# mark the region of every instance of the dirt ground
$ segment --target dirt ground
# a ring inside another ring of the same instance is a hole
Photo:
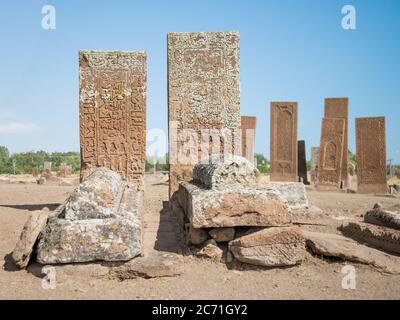
[[[170,277],[138,278],[121,281],[110,276],[111,266],[103,263],[67,265],[55,267],[56,283],[55,288],[50,289],[42,285],[42,266],[34,263],[26,270],[17,270],[10,259],[10,254],[14,248],[29,212],[46,207],[53,209],[67,197],[77,183],[76,178],[51,181],[45,185],[34,184],[34,179],[8,176],[0,178],[0,257],[2,257],[2,267],[0,271],[0,299],[400,299],[400,275],[385,274],[369,266],[352,263],[356,270],[356,290],[342,290],[342,268],[348,263],[338,260],[321,259],[309,253],[301,265],[290,268],[280,268],[270,269],[242,266],[235,268],[229,268],[224,264],[205,260],[180,254],[173,224],[165,205],[168,198],[168,190],[167,177],[160,175],[147,175],[146,180],[145,213],[145,256],[160,255],[180,269],[180,275]],[[304,229],[330,232],[334,233],[339,225],[347,219],[358,219],[378,201],[386,208],[400,210],[400,198],[328,192],[319,192],[308,189],[308,195],[311,207],[310,212],[296,215],[295,220],[302,223]]]

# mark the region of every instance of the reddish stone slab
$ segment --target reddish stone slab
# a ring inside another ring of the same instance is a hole
[[[253,164],[254,164],[254,150],[255,140],[256,122],[257,118],[256,117],[248,116],[242,116],[241,118],[242,140],[242,157],[246,158],[248,160]]]
[[[271,181],[289,181],[298,182],[297,155],[297,106],[298,106],[297,102],[272,102],[271,105],[270,148],[270,177]]]
[[[170,196],[177,191],[180,181],[191,181],[193,165],[210,155],[226,153],[241,155],[240,123],[241,125],[240,110],[239,44],[239,32],[198,32],[194,33],[168,33],[168,91],[169,125],[169,166]],[[233,137],[235,129],[239,139],[238,144]]]
[[[343,154],[341,168],[342,166],[341,178],[345,186],[349,185],[348,184],[348,112],[349,98],[325,98],[325,118],[336,118],[345,120],[345,131],[343,143],[343,150],[344,150]]]
[[[94,51],[80,51],[80,131],[81,159],[81,179],[85,178],[99,166],[108,168],[119,173],[125,181],[141,181],[144,175],[145,161],[146,129],[146,85],[147,81],[146,54],[142,52]]]
[[[386,144],[385,117],[371,117],[369,118],[357,118],[356,122],[357,174],[358,188],[357,192],[362,193],[388,193],[388,188],[387,183]]]
[[[300,183],[301,181],[305,184],[309,184],[307,173],[307,169],[306,154],[305,142],[304,140],[300,140],[299,142],[298,140],[298,173]]]
[[[318,161],[318,188],[328,188],[339,189],[340,187],[341,181],[343,149],[343,142],[345,131],[345,119],[323,118],[322,123],[321,137]]]

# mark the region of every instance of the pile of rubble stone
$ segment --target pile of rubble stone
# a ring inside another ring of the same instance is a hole
[[[233,257],[240,262],[269,267],[290,266],[301,263],[305,254],[305,242],[302,230],[292,224],[291,210],[309,207],[303,183],[280,183],[276,182],[265,185],[258,184],[259,172],[249,161],[241,157],[232,157],[224,158],[217,156],[212,158],[205,164],[197,164],[193,170],[193,181],[181,183],[178,191],[173,197],[171,202],[173,211],[185,233],[186,244],[199,247],[197,254],[219,259],[223,253],[223,248],[228,248],[226,255],[228,261]]]
[[[26,268],[34,252],[37,262],[44,264],[68,263],[98,261],[127,261],[142,253],[142,219],[143,183],[124,182],[118,173],[105,168],[98,168],[83,181],[73,192],[64,204],[54,212],[44,210],[32,213],[25,225],[12,256],[17,265],[21,268]]]

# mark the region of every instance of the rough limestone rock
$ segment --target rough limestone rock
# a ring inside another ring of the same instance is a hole
[[[200,163],[195,166],[193,170],[193,180],[208,189],[218,188],[222,188],[227,185],[229,186],[236,185],[249,186],[256,183],[259,172],[247,159],[237,156],[226,157],[218,156],[213,156],[204,163]]]
[[[400,254],[400,230],[396,230],[382,226],[378,226],[370,224],[364,223],[354,222],[350,222],[347,224],[342,225],[341,230],[344,235],[354,239],[360,242],[366,243],[371,246],[376,248],[395,253]]]
[[[12,254],[12,257],[17,266],[22,269],[27,267],[36,242],[40,234],[46,226],[49,214],[49,209],[45,209],[41,210],[30,213],[28,219],[25,224],[21,233],[20,238]]]
[[[81,183],[74,191],[71,195],[65,209],[65,218],[69,220],[101,219],[106,218],[116,218],[116,214],[118,210],[124,188],[124,185],[119,174],[106,168],[98,168]]]
[[[400,230],[400,213],[383,210],[381,210],[383,209],[379,207],[367,212],[364,217],[364,222],[382,226],[384,226]]]
[[[61,208],[62,212],[56,216],[52,216],[40,239],[37,258],[38,262],[46,264],[84,262],[100,260],[109,261],[126,261],[142,253],[143,234],[142,230],[143,222],[142,218],[143,200],[142,183],[123,182],[118,174],[108,169],[98,167],[73,193]]]
[[[291,224],[292,218],[287,205],[283,202],[279,192],[274,188],[254,189],[237,187],[218,190],[213,190],[205,189],[191,183],[185,182],[180,184],[179,193],[179,201],[186,214],[186,216],[194,228],[213,228],[243,226],[285,226]]]
[[[209,233],[213,239],[217,242],[228,242],[234,239],[235,237],[235,229],[233,228],[217,228],[210,230]]]
[[[243,236],[234,240],[229,243],[229,249],[235,258],[241,262],[256,265],[269,267],[292,266],[301,263],[305,255],[305,242],[302,230],[297,227],[293,226],[291,227],[282,227],[266,228]]]
[[[203,258],[210,259],[217,262],[220,262],[223,256],[223,250],[219,248],[215,240],[211,239],[207,241],[206,241],[201,249],[201,250],[196,253],[196,256]]]
[[[53,264],[62,263],[85,262],[102,260],[105,261],[127,261],[140,254],[142,245],[140,225],[137,221],[133,221],[129,219],[94,219],[74,221],[63,219],[52,219],[47,226],[43,233],[38,246],[37,261],[42,264]]]
[[[190,224],[185,224],[186,242],[186,244],[200,245],[209,239],[209,235],[206,230],[191,227]]]
[[[307,247],[316,254],[327,257],[335,257],[340,258],[346,261],[356,262],[373,266],[385,272],[396,274],[400,274],[400,257],[391,256],[373,248],[361,245],[355,241],[346,237],[337,234],[313,232],[309,231],[304,231]]]

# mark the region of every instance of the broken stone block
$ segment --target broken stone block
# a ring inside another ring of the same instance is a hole
[[[226,186],[240,185],[246,187],[256,183],[259,172],[248,160],[242,157],[238,156],[225,157],[219,156],[213,156],[204,164],[200,163],[195,166],[193,170],[193,181],[203,186],[208,189],[219,188],[223,188]]]
[[[229,249],[235,258],[241,262],[256,265],[269,267],[292,266],[298,264],[304,259],[305,253],[305,242],[303,233],[301,229],[292,225],[291,227],[280,227],[266,228],[243,236],[234,240],[229,243]]]
[[[72,220],[98,219],[109,218],[116,218],[123,191],[125,186],[119,174],[106,168],[97,168],[94,172],[87,177],[71,195],[65,209],[65,219]]]
[[[400,230],[400,213],[396,212],[387,211],[382,209],[379,207],[367,212],[364,217],[364,221],[367,223],[370,223],[375,225],[384,226],[391,228]]]
[[[34,250],[34,246],[40,234],[46,226],[49,214],[49,209],[48,208],[30,213],[21,233],[20,238],[12,254],[12,257],[17,266],[22,269],[27,267],[33,251]]]
[[[61,212],[49,219],[49,223],[42,235],[38,247],[38,263],[61,263],[84,262],[100,260],[109,261],[126,261],[142,253],[143,234],[142,229],[143,192],[141,183],[131,182],[123,182],[121,178],[117,173],[105,168],[97,168],[88,178],[84,180],[68,199],[60,208]]]
[[[335,257],[340,258],[346,261],[356,262],[373,266],[385,272],[395,274],[400,274],[400,258],[386,254],[376,249],[361,245],[355,241],[346,237],[337,234],[313,232],[309,231],[304,231],[304,235],[306,240],[306,246],[314,253],[326,257]]]
[[[200,245],[204,242],[209,239],[209,235],[206,230],[191,227],[190,224],[185,224],[186,242],[186,244]]]
[[[217,242],[228,242],[234,239],[235,235],[235,229],[233,228],[215,228],[211,230],[210,229],[209,233],[213,239]]]
[[[395,230],[382,226],[378,226],[370,224],[364,223],[354,222],[350,222],[346,225],[342,225],[341,230],[344,235],[354,239],[360,242],[364,242],[373,247],[386,251],[400,254],[400,230]]]
[[[243,226],[282,226],[289,225],[292,221],[288,206],[285,203],[281,193],[275,187],[258,189],[246,188],[226,188],[219,190],[212,190],[201,188],[194,184],[186,182],[180,184],[179,193],[179,201],[186,214],[186,216],[194,228],[213,228]]]
[[[127,261],[140,254],[142,246],[140,223],[130,219],[94,219],[73,221],[64,219],[52,219],[48,224],[44,231],[39,243],[37,253],[37,261],[42,264],[73,263],[73,262],[106,261]]]
[[[223,256],[223,250],[219,248],[215,240],[211,239],[204,243],[204,245],[201,249],[201,250],[196,253],[196,256],[213,260],[214,261],[220,262]]]

